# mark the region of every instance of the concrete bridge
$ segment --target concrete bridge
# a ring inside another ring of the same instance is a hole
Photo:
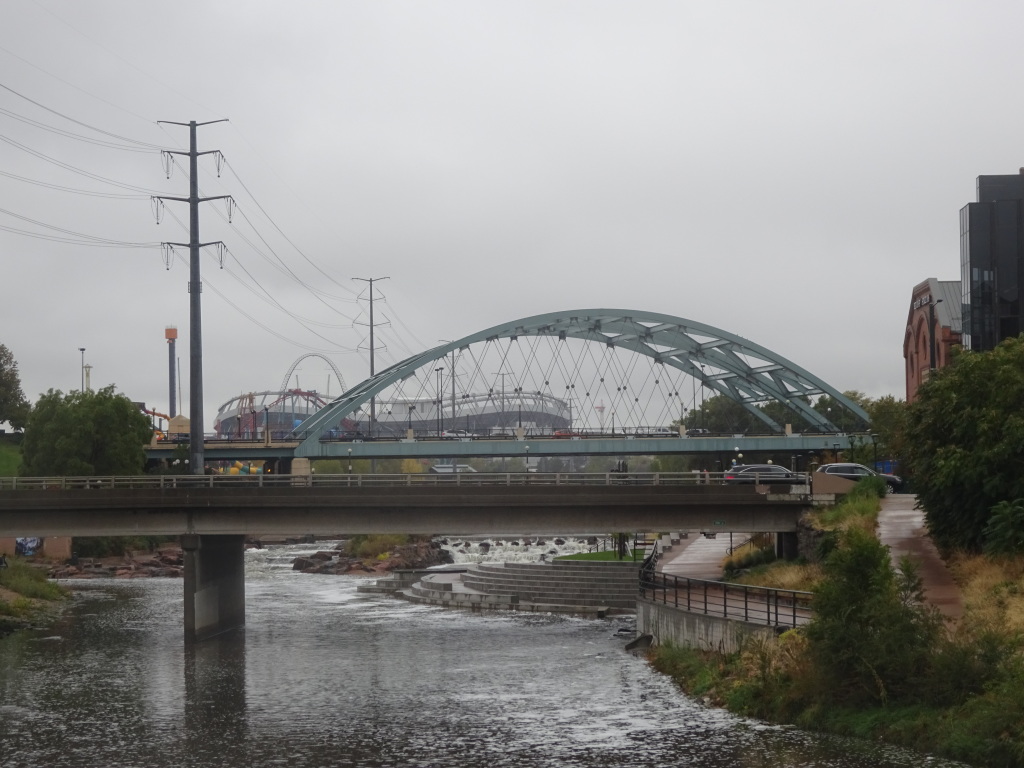
[[[369,533],[558,534],[633,531],[775,532],[795,546],[796,521],[816,501],[808,485],[722,485],[720,476],[708,473],[584,474],[508,474],[487,475],[181,476],[146,476],[115,478],[0,478],[0,536],[180,535],[185,553],[185,640],[198,641],[244,623],[244,540],[249,535],[310,533],[320,535]]]

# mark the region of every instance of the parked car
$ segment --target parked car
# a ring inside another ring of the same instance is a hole
[[[673,429],[668,427],[637,427],[635,434],[638,437],[678,437],[679,433],[677,429]]]
[[[686,430],[686,435],[690,437],[695,437],[706,436],[710,434],[710,430],[703,428],[691,428]]]
[[[466,430],[453,429],[455,430],[444,430],[441,434],[442,439],[471,439],[477,435]]]
[[[856,481],[873,476],[881,477],[886,483],[890,492],[896,492],[902,489],[903,479],[896,475],[877,472],[863,465],[851,463],[833,463],[820,465],[815,471]]]
[[[781,466],[773,464],[752,464],[748,465],[735,465],[724,472],[724,480],[725,484],[784,483],[803,482],[803,477]]]

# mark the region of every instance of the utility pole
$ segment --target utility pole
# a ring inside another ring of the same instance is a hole
[[[203,246],[216,244],[223,247],[223,243],[201,243],[199,237],[199,203],[219,199],[231,199],[229,195],[199,198],[198,187],[198,156],[202,154],[219,154],[219,150],[197,152],[197,126],[227,121],[222,119],[199,123],[192,121],[186,123],[170,121],[157,121],[162,123],[185,126],[190,128],[190,148],[188,152],[167,150],[168,154],[188,155],[190,164],[190,193],[188,198],[164,196],[156,196],[157,200],[171,200],[188,203],[190,210],[190,236],[188,244],[176,243],[164,243],[165,247],[189,247],[190,269],[189,282],[190,308],[190,474],[201,476],[204,472],[204,435],[201,310],[201,281],[199,251]]]
[[[373,282],[378,281],[386,280],[390,278],[388,276],[375,278],[352,278],[353,280],[367,282],[369,285],[369,319],[370,339],[369,343],[370,359],[370,378],[372,379],[375,374],[375,362],[374,321],[373,304],[374,300],[373,289]],[[373,439],[376,422],[375,396],[371,396],[370,403],[370,423],[369,436]]]

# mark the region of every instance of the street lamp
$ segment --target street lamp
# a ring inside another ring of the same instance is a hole
[[[84,356],[85,348],[79,348],[81,355],[81,363],[80,367],[81,381],[81,389],[80,391],[84,392],[85,386],[85,369]]]
[[[437,434],[440,438],[443,428],[443,419],[441,409],[443,400],[441,393],[443,367],[439,367],[434,370],[437,374]]]
[[[351,475],[352,471],[352,466],[351,459],[352,449],[350,448],[349,447],[347,451],[348,455],[348,474]]]
[[[269,406],[265,404],[264,411],[264,437],[265,439],[271,434],[269,430],[270,429],[269,418]]]
[[[408,405],[408,430],[412,432],[412,415],[415,410],[415,405]]]

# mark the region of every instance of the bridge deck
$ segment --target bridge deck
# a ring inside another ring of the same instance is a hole
[[[800,514],[815,502],[806,485],[765,486],[708,484],[706,476],[690,474],[608,475],[523,475],[285,476],[144,476],[129,478],[10,478],[0,480],[0,536],[235,534],[353,534],[358,533],[543,534],[673,530],[738,531],[793,531]]]

